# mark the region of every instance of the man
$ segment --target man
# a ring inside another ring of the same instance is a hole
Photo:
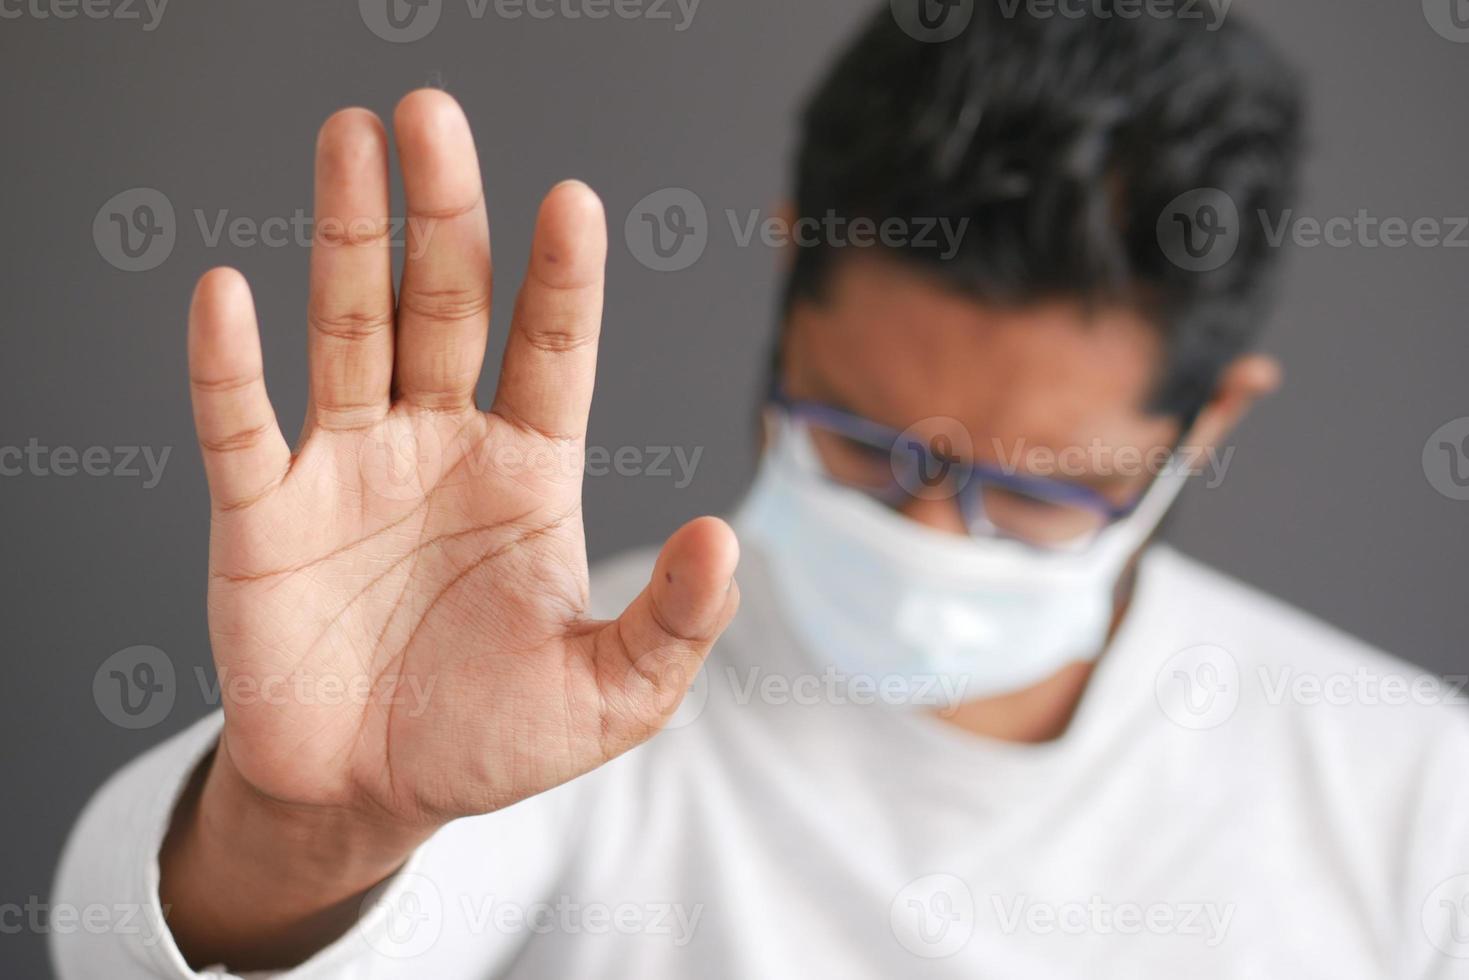
[[[854,249],[823,238],[795,249],[756,485],[730,525],[707,517],[587,578],[579,497],[581,456],[597,347],[606,238],[601,204],[583,184],[558,184],[543,202],[491,412],[471,400],[486,344],[491,268],[479,171],[465,117],[443,92],[413,92],[393,117],[413,236],[396,298],[384,238],[389,204],[385,132],[365,110],[339,112],[322,128],[315,171],[319,236],[311,257],[309,421],[293,455],[269,408],[249,289],[228,269],[202,278],[190,312],[189,357],[195,416],[213,501],[208,614],[224,709],[130,765],[97,794],[63,857],[56,902],[142,909],[135,927],[57,934],[54,951],[62,976],[123,978],[280,971],[292,977],[1249,976],[1463,977],[1469,798],[1461,788],[1469,723],[1449,707],[1311,706],[1272,679],[1403,672],[1401,664],[1149,541],[1185,477],[1277,381],[1276,364],[1253,349],[1270,257],[1261,222],[1243,221],[1227,262],[1191,262],[1220,227],[1172,205],[1187,194],[1234,202],[1240,215],[1279,214],[1295,173],[1300,109],[1289,72],[1244,25],[1148,16],[1034,16],[982,2],[959,37],[923,44],[884,7],[822,82],[803,119],[792,218],[963,229],[952,252],[919,240]]]

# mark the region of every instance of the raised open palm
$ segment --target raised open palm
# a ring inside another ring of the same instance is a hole
[[[421,827],[507,805],[585,772],[652,735],[675,707],[688,681],[737,606],[735,539],[724,523],[706,517],[684,527],[666,543],[649,586],[615,622],[591,621],[580,497],[584,435],[594,379],[606,246],[605,218],[596,195],[578,182],[557,185],[542,206],[491,412],[474,406],[491,305],[491,261],[479,166],[466,118],[449,95],[426,89],[405,97],[393,117],[408,210],[403,278],[395,299],[391,267],[387,143],[381,122],[365,109],[340,112],[322,127],[316,158],[316,224],[308,316],[311,393],[306,426],[294,455],[283,438],[266,394],[253,302],[243,278],[229,269],[211,270],[198,284],[190,316],[190,371],[197,428],[213,500],[208,619],[226,715],[222,752],[254,789],[284,802],[347,808]]]

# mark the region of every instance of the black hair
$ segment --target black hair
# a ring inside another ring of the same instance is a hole
[[[1262,321],[1272,256],[1260,214],[1276,220],[1293,193],[1301,138],[1301,99],[1295,75],[1265,40],[1232,14],[1222,23],[1182,15],[1160,16],[1150,5],[1097,0],[1039,8],[1022,0],[973,0],[971,20],[958,36],[934,43],[909,35],[888,1],[837,59],[801,114],[793,201],[797,218],[969,219],[956,252],[911,246],[891,248],[891,254],[929,270],[945,284],[982,301],[1014,305],[1055,298],[1128,305],[1144,313],[1162,332],[1170,355],[1149,407],[1190,418],[1211,394],[1221,367],[1250,346]],[[1240,216],[1237,247],[1229,261],[1211,271],[1191,271],[1171,261],[1159,239],[1158,219],[1177,197],[1206,187],[1227,196]],[[818,300],[839,250],[820,240],[798,248],[785,291],[786,312],[799,299]]]

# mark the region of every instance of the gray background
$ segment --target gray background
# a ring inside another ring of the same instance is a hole
[[[496,243],[499,314],[508,309],[539,196],[559,177],[582,176],[605,196],[613,235],[606,323],[591,441],[595,445],[704,447],[693,484],[680,490],[671,478],[594,478],[585,487],[593,556],[662,537],[687,517],[730,507],[751,473],[751,409],[771,327],[779,256],[763,246],[736,247],[722,212],[772,208],[783,191],[794,107],[827,56],[871,5],[850,0],[705,0],[684,32],[667,20],[604,20],[472,18],[464,0],[445,0],[440,25],[419,43],[390,44],[368,31],[355,3],[173,4],[150,33],[136,20],[0,19],[0,187],[5,188],[0,445],[174,447],[159,486],[126,477],[0,477],[3,627],[0,904],[44,895],[69,822],[106,773],[207,710],[192,670],[209,662],[203,600],[208,508],[187,405],[183,316],[192,280],[208,266],[229,262],[249,275],[259,304],[271,391],[288,433],[299,427],[305,396],[303,325],[307,257],[302,247],[207,247],[192,212],[263,218],[309,210],[314,131],[334,108],[359,103],[386,115],[404,90],[433,81],[460,97],[478,134]],[[1182,547],[1412,661],[1446,673],[1466,670],[1462,556],[1469,544],[1469,505],[1435,492],[1420,462],[1426,439],[1443,422],[1468,415],[1469,344],[1458,321],[1469,300],[1465,249],[1289,248],[1286,289],[1265,344],[1286,364],[1289,384],[1238,433],[1239,450],[1221,489],[1191,489],[1170,534]],[[1261,20],[1303,66],[1314,102],[1307,215],[1463,216],[1469,47],[1437,35],[1416,0],[1239,0],[1234,10]],[[623,242],[622,219],[644,194],[672,185],[695,190],[716,219],[707,252],[687,271],[657,274],[638,263]],[[112,726],[93,703],[92,677],[106,656],[138,643],[166,650],[181,675],[177,704],[166,721],[141,732]],[[97,211],[115,193],[138,186],[160,189],[177,209],[178,243],[153,271],[124,273],[102,260],[90,230]],[[41,936],[0,934],[0,973],[45,976]]]

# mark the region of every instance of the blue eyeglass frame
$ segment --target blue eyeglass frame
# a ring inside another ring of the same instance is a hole
[[[1065,480],[1010,473],[1000,468],[972,461],[960,461],[967,467],[968,475],[955,489],[961,513],[971,532],[983,515],[982,492],[985,485],[992,485],[1050,503],[1082,507],[1103,517],[1103,527],[1128,517],[1137,509],[1148,489],[1144,488],[1125,504],[1115,504],[1093,488]],[[902,435],[901,431],[826,403],[792,397],[778,383],[769,390],[768,401],[794,419],[810,421],[869,447],[890,453]],[[921,453],[923,465],[943,465],[948,462],[920,442],[913,442],[909,446]],[[891,504],[908,494],[894,476]]]

